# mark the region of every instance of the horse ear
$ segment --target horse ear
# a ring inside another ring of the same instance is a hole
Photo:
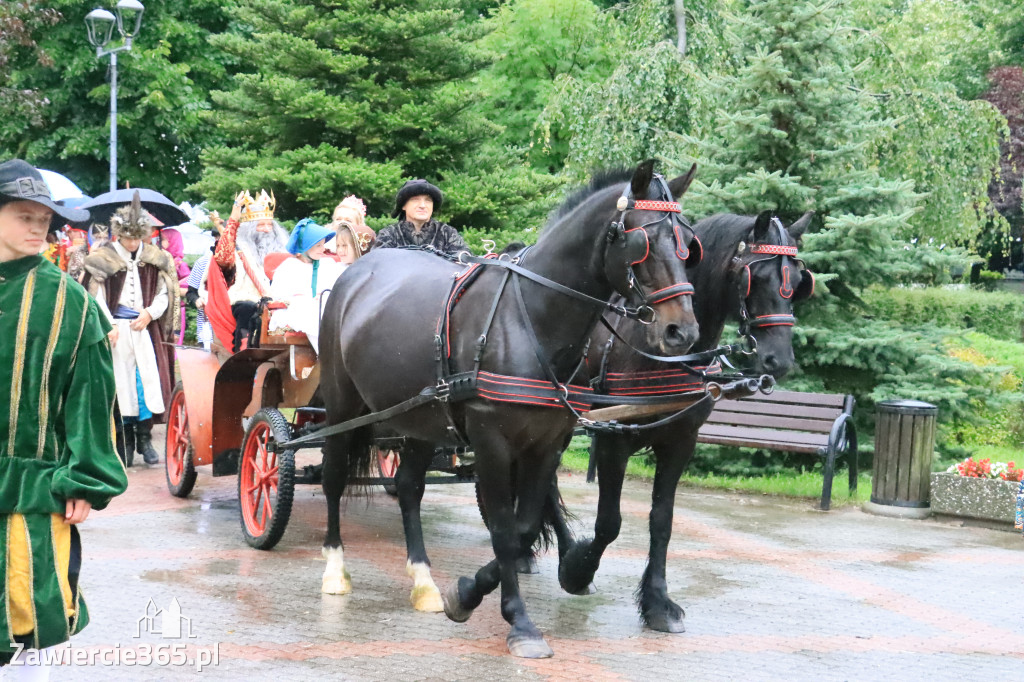
[[[668,185],[673,197],[678,201],[685,193],[695,177],[698,164],[694,163],[686,174],[677,177],[669,181]]]
[[[769,233],[769,229],[771,225],[771,220],[773,216],[773,211],[768,210],[760,212],[755,219],[753,230],[753,242],[758,243],[766,241]]]
[[[787,231],[794,240],[799,241],[810,225],[815,212],[813,211],[808,211],[798,220],[790,225]]]
[[[656,159],[648,159],[637,166],[633,174],[631,181],[631,191],[634,199],[646,199],[648,194],[650,183],[653,178],[653,170]]]

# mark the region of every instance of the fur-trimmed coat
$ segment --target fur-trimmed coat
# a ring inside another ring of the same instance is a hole
[[[175,322],[180,314],[180,300],[177,277],[172,257],[166,252],[151,244],[143,243],[138,258],[138,271],[144,306],[149,306],[158,293],[161,280],[166,285],[169,305],[159,318],[150,323],[148,329],[157,360],[164,405],[168,405],[173,387],[174,348],[169,343]],[[82,283],[94,298],[103,286],[107,309],[113,311],[117,309],[127,275],[127,265],[112,244],[106,244],[89,255],[84,262],[85,275]]]

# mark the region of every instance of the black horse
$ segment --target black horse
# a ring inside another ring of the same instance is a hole
[[[807,213],[787,229],[767,211],[756,218],[722,214],[699,221],[694,228],[705,250],[701,263],[688,271],[695,287],[694,306],[701,334],[692,352],[717,348],[727,318],[739,319],[741,333],[750,334],[756,343],[756,370],[781,378],[795,363],[792,350],[793,302],[811,295],[814,278],[796,258],[797,245],[813,214]],[[593,436],[591,457],[596,458],[599,486],[599,501],[593,539],[573,543],[563,518],[548,519],[558,532],[561,559],[558,576],[563,589],[574,594],[588,591],[605,549],[617,536],[621,527],[620,496],[628,458],[644,448],[651,448],[656,460],[650,527],[649,561],[635,595],[643,622],[651,629],[668,632],[683,632],[683,610],[669,598],[665,573],[667,549],[671,534],[675,491],[680,477],[693,456],[698,430],[711,414],[713,402],[705,397],[678,421],[635,435],[598,433]],[[601,368],[602,375],[592,377],[605,391],[633,393],[656,390],[659,375],[668,385],[693,381],[666,370],[666,365],[641,357],[609,334],[607,330],[599,326],[592,335],[586,367]],[[643,334],[637,325],[613,322],[625,341],[644,348]],[[549,501],[548,514],[559,509]]]
[[[548,386],[567,381],[579,363],[587,339],[613,293],[621,293],[636,305],[634,312],[652,323],[645,327],[644,342],[666,354],[685,352],[697,338],[685,263],[678,254],[688,248],[694,236],[665,206],[693,175],[666,182],[653,173],[653,160],[638,165],[628,183],[580,195],[541,235],[536,246],[516,261],[529,272],[510,275],[498,265],[482,266],[475,281],[456,296],[454,292],[467,268],[418,250],[378,250],[357,261],[339,279],[327,303],[321,327],[321,386],[330,426],[398,405],[427,389],[446,395],[445,368],[456,375],[477,368],[517,385]],[[461,578],[445,594],[444,609],[453,620],[464,621],[485,595],[501,584],[501,612],[512,627],[507,639],[510,651],[516,656],[543,657],[553,653],[525,611],[514,565],[520,546],[531,544],[540,532],[542,508],[559,460],[577,418],[557,400],[543,407],[525,397],[479,390],[460,400],[433,400],[387,420],[386,427],[407,437],[397,482],[408,548],[410,572],[417,577],[430,574],[418,517],[424,477],[436,444],[470,444],[474,451],[482,501],[487,510],[495,559],[470,578]],[[368,426],[328,437],[324,448],[323,485],[328,507],[324,591],[338,593],[351,589],[343,562],[338,503],[349,479],[368,470],[372,428]],[[512,467],[536,474],[517,477],[513,507]],[[676,292],[667,299],[645,293]]]

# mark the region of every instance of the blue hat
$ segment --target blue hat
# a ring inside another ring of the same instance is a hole
[[[320,242],[332,237],[337,233],[327,227],[321,226],[311,219],[306,218],[298,222],[292,231],[286,247],[287,251],[294,255],[299,255],[304,253]]]

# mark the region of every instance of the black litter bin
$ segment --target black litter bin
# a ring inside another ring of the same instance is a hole
[[[930,478],[935,438],[937,407],[928,403],[914,400],[894,400],[877,403],[877,407],[871,502],[877,505],[925,509],[929,507]]]

